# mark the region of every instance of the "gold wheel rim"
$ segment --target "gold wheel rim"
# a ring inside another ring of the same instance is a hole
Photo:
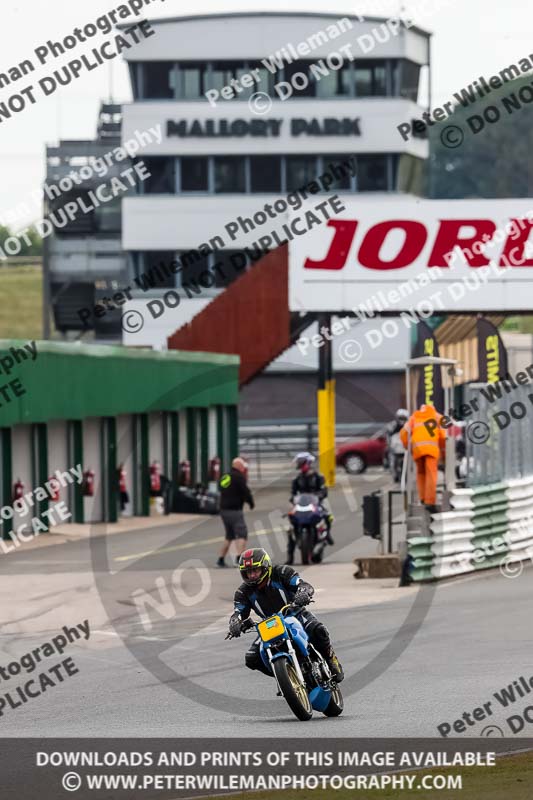
[[[290,682],[298,697],[301,703],[305,706],[306,710],[310,710],[310,703],[308,695],[306,690],[299,680],[296,672],[292,664],[288,664],[288,673]]]
[[[339,707],[343,707],[343,702],[341,697],[340,692],[337,686],[335,686],[335,687],[332,691],[332,696],[334,700],[334,701]]]

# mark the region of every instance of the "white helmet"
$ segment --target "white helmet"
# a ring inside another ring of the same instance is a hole
[[[296,465],[297,469],[301,469],[302,466],[307,465],[309,469],[315,460],[315,458],[310,452],[304,451],[299,453],[294,457],[293,462]]]
[[[405,423],[408,419],[409,415],[407,409],[403,408],[399,408],[395,413],[395,417],[398,422],[400,422]]]

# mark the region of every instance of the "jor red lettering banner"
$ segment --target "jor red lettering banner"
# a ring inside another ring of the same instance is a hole
[[[326,219],[310,206],[299,209],[291,220],[301,224],[289,226],[296,231],[289,244],[290,264],[290,310],[330,311],[372,315],[383,312],[415,312],[422,318],[444,311],[525,311],[533,288],[533,199],[477,200],[428,200],[405,196],[347,196],[341,194],[329,208],[341,209]]]

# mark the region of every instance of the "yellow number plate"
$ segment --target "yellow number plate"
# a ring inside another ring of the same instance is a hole
[[[284,632],[285,628],[283,621],[278,615],[276,615],[263,621],[258,624],[258,630],[262,641],[266,642],[276,638]]]

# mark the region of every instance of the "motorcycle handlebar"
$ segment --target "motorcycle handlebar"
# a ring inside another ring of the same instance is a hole
[[[296,613],[302,611],[306,607],[298,604],[291,603],[284,606],[280,609],[280,613],[286,614],[286,609],[293,609],[292,613]],[[312,598],[306,605],[310,604],[315,602]]]
[[[241,623],[241,634],[249,632],[251,629],[255,628],[255,624],[252,620],[248,618]],[[229,630],[225,637],[225,641],[226,640],[234,638],[238,638]]]
[[[292,610],[288,613],[296,614],[304,610],[306,606],[297,605],[293,604],[287,604],[280,609],[278,613],[282,613],[287,616],[287,610]],[[241,634],[246,633],[255,628],[255,624],[249,617],[241,623]],[[236,638],[229,630],[225,637],[225,640]],[[315,602],[312,598],[307,605]]]

